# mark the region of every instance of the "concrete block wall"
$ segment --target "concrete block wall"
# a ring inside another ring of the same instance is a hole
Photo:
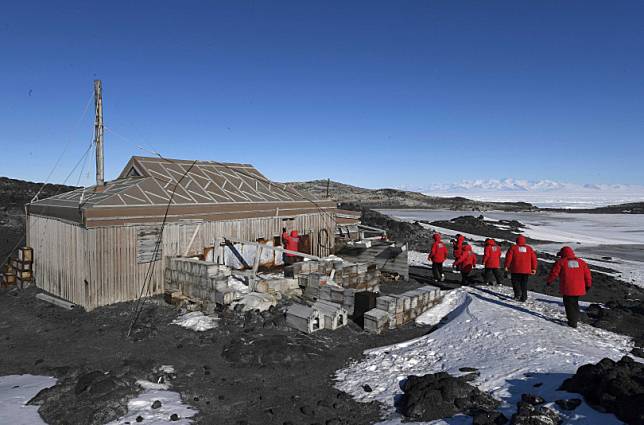
[[[195,259],[176,257],[170,257],[166,262],[167,265],[164,276],[166,288],[172,291],[179,291],[183,294],[189,297],[220,304],[231,304],[234,298],[234,291],[228,287],[228,279],[231,274],[229,267]]]

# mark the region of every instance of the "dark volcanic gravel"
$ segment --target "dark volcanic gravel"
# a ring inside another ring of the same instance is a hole
[[[21,291],[0,289],[0,329],[0,375],[25,374],[51,375],[59,378],[59,385],[42,393],[35,401],[50,424],[97,423],[114,419],[119,416],[135,388],[132,383],[140,378],[157,382],[156,370],[162,365],[173,365],[177,375],[171,379],[171,389],[179,392],[185,402],[199,410],[198,424],[311,424],[315,423],[366,424],[377,422],[380,417],[380,406],[375,403],[359,403],[333,388],[333,374],[353,359],[361,358],[364,349],[408,340],[427,333],[429,329],[410,326],[378,336],[367,334],[355,326],[348,326],[335,332],[323,331],[310,336],[286,329],[276,317],[279,313],[238,315],[233,312],[220,313],[220,328],[198,333],[169,323],[178,315],[175,308],[161,302],[148,302],[134,338],[126,338],[132,304],[126,303],[100,308],[92,312],[68,311],[35,299],[36,289]]]
[[[521,223],[515,220],[502,220],[498,222],[491,222],[484,220],[483,216],[476,217],[472,216],[462,216],[451,220],[437,221],[426,224],[453,230],[487,237],[491,238],[504,239],[512,241],[519,235],[525,226]],[[528,243],[545,242],[527,238]],[[500,228],[496,225],[502,225],[508,228]]]

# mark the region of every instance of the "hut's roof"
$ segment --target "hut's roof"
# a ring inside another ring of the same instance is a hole
[[[83,188],[31,203],[29,207],[30,213],[70,220],[91,226],[133,223],[160,222],[168,211],[167,220],[195,219],[224,220],[275,215],[294,215],[334,207],[333,202],[316,200],[309,195],[270,181],[251,165],[245,164],[181,160],[144,157],[132,157],[117,179],[106,183],[103,191],[97,192],[95,187]]]

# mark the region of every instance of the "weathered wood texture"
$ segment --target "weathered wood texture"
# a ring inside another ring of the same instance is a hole
[[[262,238],[269,240],[274,236],[280,234],[283,227],[310,234],[313,254],[322,256],[329,255],[333,249],[335,221],[331,214],[309,214],[294,217],[294,219],[286,222],[280,217],[246,219],[230,221],[210,222],[182,222],[168,224],[164,229],[160,255],[161,260],[154,263],[141,263],[141,242],[138,238],[151,226],[112,226],[87,229],[80,225],[55,219],[32,215],[28,216],[29,236],[28,245],[34,249],[34,272],[36,285],[46,291],[90,310],[100,306],[136,299],[140,293],[150,266],[154,264],[154,272],[146,293],[151,294],[163,293],[163,277],[165,256],[183,256],[187,250],[189,255],[201,254],[204,247],[210,246],[224,238],[252,241]],[[149,240],[142,245],[150,246]],[[153,255],[148,255],[145,259],[151,259]]]

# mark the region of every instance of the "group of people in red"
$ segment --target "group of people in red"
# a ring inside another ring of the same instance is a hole
[[[558,257],[550,272],[546,282],[549,287],[559,278],[559,288],[562,296],[568,322],[571,327],[576,327],[579,320],[579,297],[585,295],[592,284],[591,273],[586,262],[576,256],[572,248],[565,246],[560,251]],[[536,253],[527,243],[526,238],[521,235],[516,238],[516,243],[507,250],[503,264],[505,272],[509,273],[516,301],[523,302],[527,300],[528,285],[529,277],[536,274],[538,265]],[[473,272],[476,268],[477,258],[470,245],[466,243],[463,235],[458,234],[452,242],[453,256],[453,268],[460,271],[463,285],[470,285],[473,281]],[[501,286],[504,277],[501,268],[502,249],[494,239],[486,239],[482,263],[484,267],[483,276],[484,283],[490,285],[494,281]],[[441,282],[445,280],[443,264],[448,258],[448,248],[441,238],[441,234],[435,233],[433,237],[434,241],[428,257],[432,264],[433,278],[435,282]]]

